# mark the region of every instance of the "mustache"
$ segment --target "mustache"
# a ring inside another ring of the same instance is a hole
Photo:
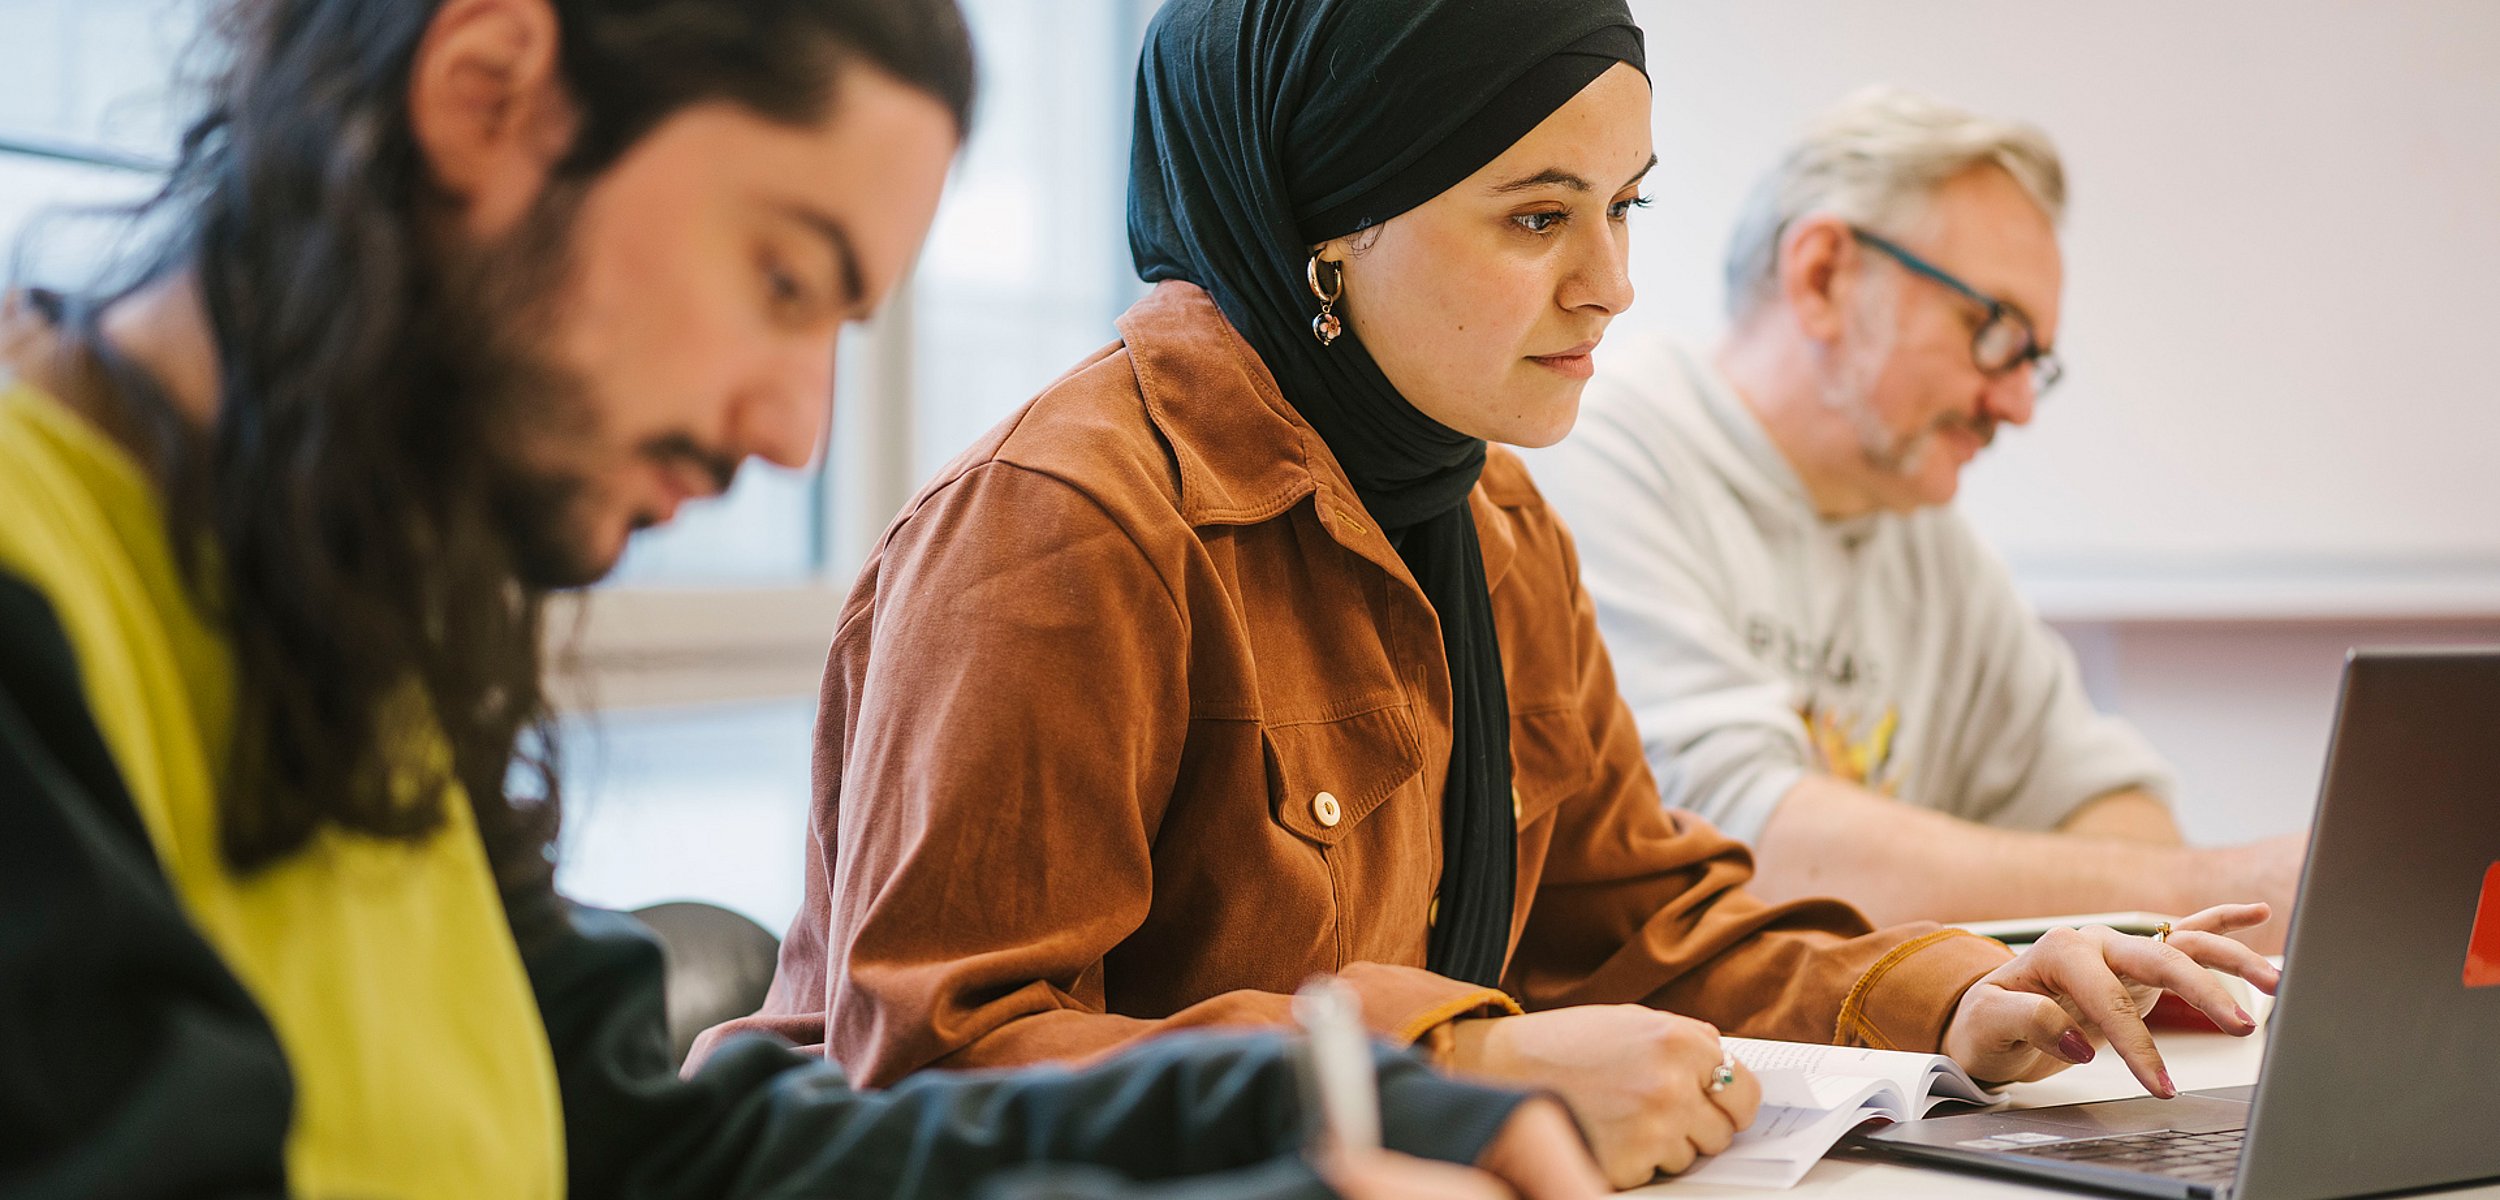
[[[695,468],[711,483],[715,494],[726,493],[732,485],[739,468],[738,457],[707,449],[688,435],[680,433],[653,439],[642,446],[642,454],[667,466],[687,465]]]
[[[1953,430],[1961,430],[1969,433],[1979,441],[1982,450],[1991,445],[2001,426],[1999,419],[1990,414],[1951,413],[1937,419],[1927,432],[1931,435]]]
[[[2001,424],[1995,417],[1984,413],[1949,413],[1939,417],[1918,432],[1888,443],[1881,441],[1879,434],[1864,429],[1866,453],[1870,461],[1881,469],[1895,473],[1914,473],[1921,465],[1938,437],[1949,431],[1961,430],[1968,433],[1978,441],[1982,450],[1991,446]]]

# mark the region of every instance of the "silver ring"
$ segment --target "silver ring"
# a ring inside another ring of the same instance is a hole
[[[1735,1060],[1731,1051],[1723,1053],[1723,1059],[1714,1070],[1705,1089],[1709,1094],[1717,1094],[1725,1091],[1736,1079]]]

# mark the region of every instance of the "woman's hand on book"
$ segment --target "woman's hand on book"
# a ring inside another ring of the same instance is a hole
[[[1565,1008],[1521,1016],[1456,1022],[1449,1064],[1453,1069],[1550,1090],[1563,1098],[1587,1134],[1601,1171],[1613,1186],[1624,1189],[1647,1181],[1657,1172],[1679,1173],[1701,1157],[1724,1150],[1738,1130],[1750,1124],[1760,1103],[1759,1081],[1739,1063],[1733,1067],[1734,1081],[1715,1093],[1708,1089],[1727,1056],[1715,1026],[1633,1004]]]
[[[2166,943],[2097,926],[2052,930],[2022,954],[1981,979],[1964,994],[1946,1028],[1942,1050],[1981,1081],[2008,1082],[2042,1078],[2094,1057],[2093,1040],[2105,1040],[2153,1095],[2169,1098],[2177,1093],[2143,1017],[2163,991],[2175,992],[2231,1034],[2246,1035],[2256,1027],[2207,969],[2229,972],[2271,995],[2281,975],[2263,956],[2225,935],[2263,923],[2271,913],[2267,905],[2217,905],[2175,923]]]

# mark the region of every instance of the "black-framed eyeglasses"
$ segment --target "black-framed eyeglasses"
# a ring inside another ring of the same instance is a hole
[[[1971,348],[1974,365],[1988,376],[1999,376],[2029,365],[2035,394],[2046,394],[2063,376],[2063,365],[2054,353],[2040,346],[2029,318],[2011,304],[1984,293],[1886,238],[1853,226],[1850,231],[1855,239],[1886,255],[1914,273],[1950,289],[1985,309],[1985,318],[1973,335]]]

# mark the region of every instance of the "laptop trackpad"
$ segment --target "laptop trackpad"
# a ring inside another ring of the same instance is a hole
[[[2202,1133],[2244,1128],[2248,1118],[2247,1087],[2188,1093],[2169,1101],[2146,1097],[2038,1109],[2009,1111],[1998,1114],[2005,1121],[2074,1137],[2137,1133],[2169,1130],[2187,1133]]]

